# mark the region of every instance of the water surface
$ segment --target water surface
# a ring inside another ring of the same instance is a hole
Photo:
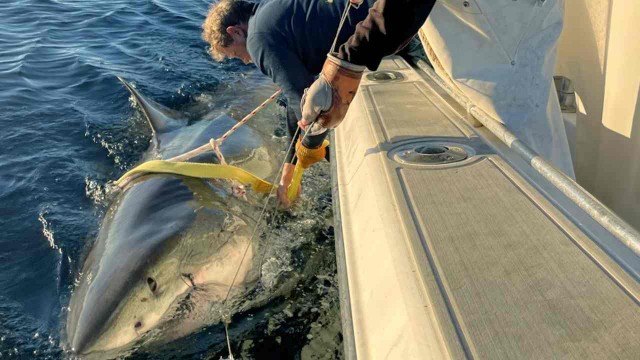
[[[65,358],[64,313],[83,254],[94,237],[109,200],[104,191],[105,184],[133,166],[149,144],[150,132],[146,123],[131,103],[128,91],[116,80],[116,75],[135,83],[144,94],[171,108],[187,112],[193,121],[225,111],[238,119],[274,91],[273,85],[252,67],[231,60],[218,65],[211,60],[200,37],[200,28],[210,1],[164,0],[67,1],[63,0],[3,0],[0,7],[0,356],[19,358]],[[291,292],[261,308],[235,317],[232,326],[234,352],[250,358],[295,357],[334,358],[341,355],[335,278],[328,173],[326,166],[314,169],[315,179],[306,183],[304,203],[314,211],[279,215],[267,237],[273,244],[265,263],[273,282],[292,280]],[[217,358],[226,354],[220,328],[215,326],[154,354],[136,353],[132,358]],[[272,106],[252,124],[273,138],[276,146],[283,148],[282,109]]]

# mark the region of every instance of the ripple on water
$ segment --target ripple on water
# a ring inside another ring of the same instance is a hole
[[[42,224],[42,232],[50,247],[54,250],[62,254],[62,249],[55,243],[54,234],[49,223],[45,217],[47,216],[47,208],[41,210],[37,220]]]
[[[27,316],[24,316],[24,310],[20,305],[9,299],[0,295],[0,333],[0,358],[59,358],[62,354],[57,336],[46,330],[42,323],[40,323]]]
[[[98,179],[91,179],[87,177],[85,180],[85,193],[88,198],[97,206],[105,208],[112,193],[114,189],[110,185],[97,180]]]

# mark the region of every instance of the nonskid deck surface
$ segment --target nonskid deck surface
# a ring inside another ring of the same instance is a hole
[[[335,134],[335,171],[338,187],[345,274],[352,317],[345,322],[352,329],[354,349],[358,358],[505,358],[594,358],[640,359],[640,312],[638,279],[628,274],[584,232],[583,224],[557,208],[503,158],[486,139],[466,124],[460,111],[449,105],[440,89],[399,58],[386,59],[379,71],[396,72],[378,81],[366,76],[347,118]],[[429,144],[440,146],[459,146],[469,152],[469,159],[457,163],[431,166],[411,164],[396,161],[398,154]]]

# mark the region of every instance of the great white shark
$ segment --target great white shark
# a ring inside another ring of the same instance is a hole
[[[173,175],[147,175],[129,184],[114,200],[108,209],[97,236],[87,256],[71,296],[66,325],[67,339],[74,354],[97,354],[127,349],[155,333],[167,340],[178,338],[220,321],[221,304],[237,273],[231,295],[238,299],[258,282],[257,244],[249,239],[256,223],[257,197],[242,200],[233,196],[228,181],[207,181]],[[181,114],[144,97],[130,84],[120,78],[149,122],[153,133],[152,143],[142,160],[171,158],[193,149],[221,135],[237,122],[225,114],[210,121],[199,121],[189,125]],[[226,160],[264,178],[274,174],[276,166],[261,134],[244,125],[220,147]],[[191,161],[217,163],[218,159],[212,153],[199,156]],[[244,254],[245,260],[239,265]]]

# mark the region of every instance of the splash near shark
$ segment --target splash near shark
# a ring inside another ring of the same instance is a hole
[[[124,186],[107,211],[96,240],[86,258],[70,301],[66,330],[68,341],[73,352],[80,355],[119,351],[152,338],[154,333],[162,332],[164,341],[180,338],[221,320],[224,300],[229,296],[228,308],[241,308],[244,295],[255,287],[260,275],[257,244],[251,236],[258,222],[258,201],[261,197],[255,192],[247,192],[245,200],[233,195],[229,181],[222,179],[207,180],[194,177],[172,174],[143,173]],[[224,114],[213,120],[188,124],[178,113],[142,96],[132,85],[122,80],[149,122],[153,135],[151,147],[144,155],[143,161],[169,159],[194,149],[221,135],[238,122]],[[229,164],[235,165],[260,178],[272,177],[278,169],[275,158],[259,133],[246,126],[237,130],[220,148]],[[220,159],[210,151],[194,157],[191,162],[202,164],[220,164]]]

